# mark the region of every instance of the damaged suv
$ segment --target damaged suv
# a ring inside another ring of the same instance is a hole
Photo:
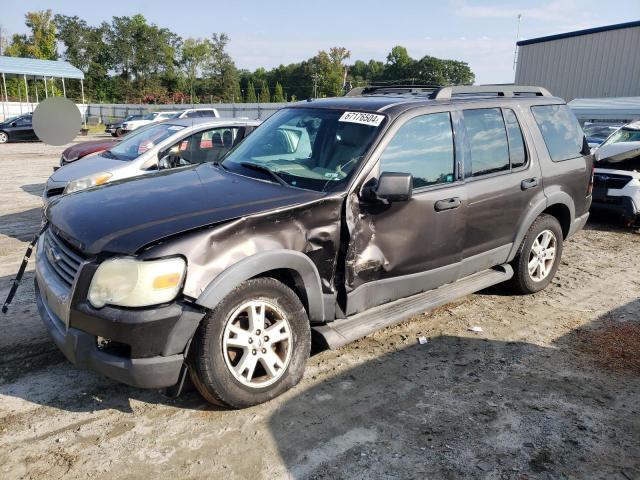
[[[564,241],[585,225],[591,201],[592,159],[579,124],[564,102],[538,87],[489,86],[430,89],[415,87],[371,87],[351,92],[347,97],[298,102],[277,112],[220,161],[128,179],[60,197],[47,206],[47,225],[37,244],[36,287],[39,311],[56,344],[71,362],[133,386],[153,388],[169,387],[177,395],[188,374],[207,401],[238,408],[258,404],[283,393],[301,380],[311,345],[311,333],[331,349],[456,298],[508,280],[518,292],[533,293],[547,287],[559,266]]]

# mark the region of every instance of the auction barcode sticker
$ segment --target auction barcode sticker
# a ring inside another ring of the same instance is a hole
[[[368,113],[356,112],[344,112],[338,121],[345,122],[356,123],[373,126],[379,126],[384,118],[384,116],[382,115]]]

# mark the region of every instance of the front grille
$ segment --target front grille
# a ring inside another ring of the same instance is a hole
[[[57,276],[67,285],[71,288],[81,264],[85,259],[80,254],[75,251],[59,237],[49,228],[43,233],[43,250],[48,263]]]
[[[46,193],[47,198],[48,198],[60,195],[64,192],[64,188],[54,188],[47,190]]]
[[[617,174],[604,173],[596,172],[594,176],[594,187],[600,188],[613,189],[621,189],[631,181],[633,177],[625,175]]]

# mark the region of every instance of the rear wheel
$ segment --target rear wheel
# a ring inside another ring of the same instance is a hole
[[[194,338],[190,355],[190,371],[193,382],[204,398],[210,402],[237,408],[242,408],[265,402],[279,395],[297,384],[302,377],[310,349],[310,332],[309,321],[303,306],[293,291],[280,282],[272,278],[258,278],[245,281],[223,299],[218,306],[205,317]]]
[[[114,135],[115,137],[119,137],[123,135],[123,131],[122,128],[117,128]]]
[[[7,143],[9,139],[8,134],[5,132],[0,131],[0,144]]]
[[[563,246],[563,237],[561,227],[557,219],[551,215],[541,214],[529,229],[512,264],[514,269],[513,286],[519,293],[534,293],[544,289],[551,282],[557,271],[561,258]]]

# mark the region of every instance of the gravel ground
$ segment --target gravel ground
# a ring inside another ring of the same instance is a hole
[[[504,287],[495,287],[383,331],[341,349],[316,353],[309,361],[306,376],[298,387],[268,404],[241,411],[228,411],[209,406],[193,390],[173,401],[156,392],[133,389],[71,366],[55,349],[38,317],[34,301],[32,264],[8,315],[0,317],[0,478],[107,478],[111,480],[138,478],[514,478],[518,479],[577,478],[640,479],[640,378],[638,349],[630,339],[640,338],[640,235],[610,225],[590,224],[567,245],[558,275],[547,290],[532,296],[511,296]],[[0,145],[0,296],[4,299],[29,239],[39,224],[42,187],[62,149],[35,143]],[[417,344],[418,336],[427,336],[427,344]],[[472,325],[482,327],[482,333],[468,330]]]

